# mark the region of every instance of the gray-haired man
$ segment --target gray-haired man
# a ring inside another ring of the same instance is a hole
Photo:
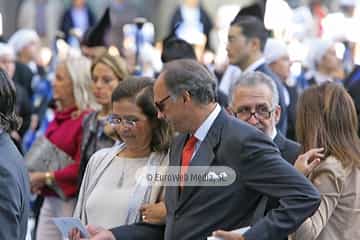
[[[276,130],[276,125],[280,118],[281,114],[281,109],[279,105],[279,97],[276,85],[272,79],[266,75],[260,72],[249,72],[243,74],[235,83],[231,89],[230,100],[230,110],[237,118],[246,122],[254,126],[262,131],[272,139],[278,147],[281,153],[282,157],[293,165],[300,152],[300,145],[292,140],[288,139],[280,132]]]

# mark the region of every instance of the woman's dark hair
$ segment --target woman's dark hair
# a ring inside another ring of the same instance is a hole
[[[119,101],[126,98],[128,99],[132,99],[135,103],[142,111],[147,117],[152,127],[152,137],[150,146],[152,151],[157,152],[167,152],[172,138],[172,132],[169,126],[165,120],[159,119],[157,117],[157,110],[153,98],[153,79],[144,77],[129,77],[122,81],[121,81],[112,94],[112,103]]]
[[[15,110],[16,102],[16,92],[14,84],[11,81],[7,75],[5,71],[0,68],[0,127],[6,131],[8,131],[17,130],[20,126],[20,121],[16,114],[16,108]]]
[[[335,83],[327,83],[320,86],[312,87],[304,91],[298,102],[296,128],[297,139],[302,146],[304,152],[314,148],[325,147],[325,157],[330,156],[336,157],[344,166],[353,164],[360,167],[360,140],[357,134],[358,126],[358,119],[353,101],[351,97],[342,85]]]

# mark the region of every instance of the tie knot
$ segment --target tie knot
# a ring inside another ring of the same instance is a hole
[[[194,146],[198,140],[193,134],[187,141],[185,145],[186,148],[190,148],[194,147]]]
[[[194,144],[199,140],[193,135],[192,135],[188,140],[189,143]]]

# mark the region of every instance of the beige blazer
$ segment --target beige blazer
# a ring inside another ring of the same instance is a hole
[[[360,239],[360,169],[353,166],[343,167],[341,163],[334,157],[330,156],[323,161],[312,173],[309,177],[312,182],[317,188],[321,194],[321,203],[319,208],[314,215],[306,220],[290,238],[298,240],[351,240]]]

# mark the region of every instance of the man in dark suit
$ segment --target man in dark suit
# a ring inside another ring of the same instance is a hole
[[[278,147],[283,158],[293,165],[300,152],[300,145],[292,140],[288,139],[280,132],[276,128],[276,124],[279,120],[281,115],[281,109],[279,105],[279,95],[275,84],[270,77],[260,72],[249,72],[243,74],[234,84],[231,90],[230,99],[231,102],[229,110],[238,118],[252,125],[262,131],[272,139]]]
[[[73,0],[70,7],[65,11],[62,17],[60,24],[60,30],[64,33],[66,42],[68,42],[70,45],[75,43],[73,41],[76,39],[72,32],[76,29],[80,30],[82,33],[86,32],[88,28],[92,27],[96,21],[95,15],[91,9],[88,5],[85,0]]]
[[[284,134],[286,134],[287,126],[287,111],[284,94],[284,87],[282,83],[265,62],[263,55],[263,51],[268,37],[268,34],[262,22],[257,17],[251,16],[246,16],[238,15],[231,23],[228,35],[228,41],[227,50],[230,64],[238,66],[243,72],[256,71],[260,71],[271,77],[271,79],[275,82],[279,95],[279,103],[282,113],[279,121],[276,127]]]
[[[15,112],[15,108],[16,98],[14,85],[10,81],[4,70],[0,69],[0,154],[0,204],[1,208],[0,221],[0,239],[13,239],[24,240],[26,236],[29,213],[29,198],[30,194],[29,189],[29,184],[27,172],[24,165],[23,159],[10,138],[7,132],[17,129],[18,125],[18,121]]]
[[[264,132],[277,145],[282,157],[293,166],[300,152],[300,145],[292,140],[288,139],[280,132],[276,128],[276,123],[279,121],[281,113],[281,107],[278,105],[279,97],[276,86],[270,77],[260,72],[249,72],[243,74],[234,84],[231,90],[230,97],[231,103],[229,109],[237,118],[246,122]],[[258,208],[259,214],[265,213],[279,206],[279,199],[264,197],[260,203]]]
[[[204,239],[218,229],[230,230],[250,225],[253,226],[240,238],[248,240],[275,240],[283,238],[293,231],[318,208],[320,201],[319,193],[304,176],[296,171],[292,166],[282,159],[277,148],[265,134],[252,126],[229,115],[215,101],[215,95],[213,87],[214,76],[201,65],[193,60],[176,60],[167,64],[154,85],[154,100],[158,110],[158,117],[169,122],[179,134],[174,141],[170,150],[170,166],[181,166],[181,174],[187,171],[191,172],[194,166],[203,166],[205,173],[209,166],[226,166],[232,168],[236,174],[236,179],[232,184],[225,186],[166,186],[165,202],[167,210],[166,226],[158,226],[138,223],[134,225],[118,227],[110,231],[88,228],[93,240],[122,239],[146,239],[185,240]],[[264,217],[254,221],[254,213],[260,200],[263,195],[280,199],[280,207],[272,210]]]

